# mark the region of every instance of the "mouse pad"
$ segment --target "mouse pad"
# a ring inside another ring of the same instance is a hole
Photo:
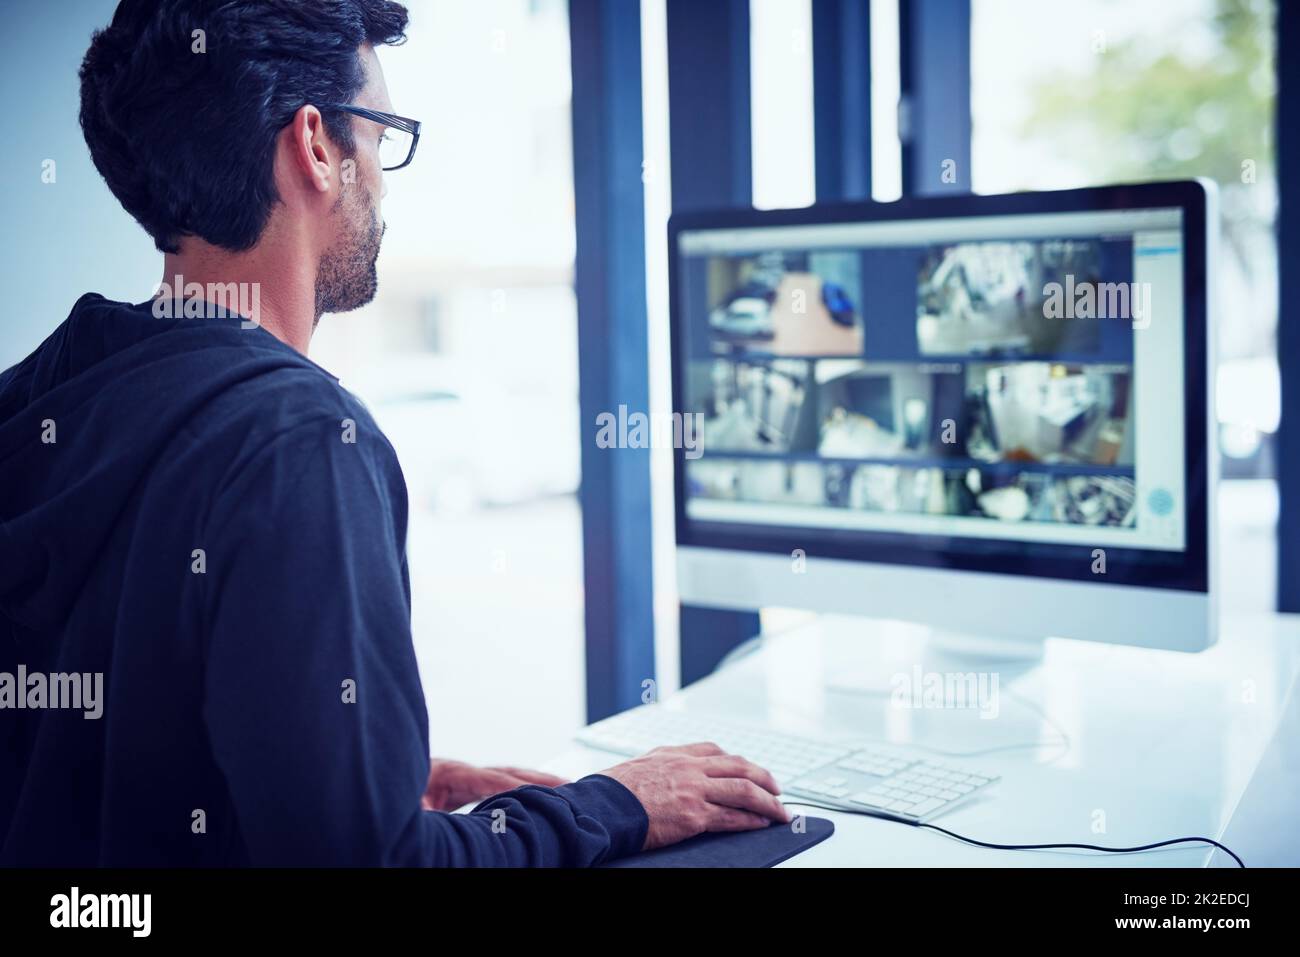
[[[678,844],[621,858],[599,866],[618,868],[634,867],[765,868],[774,866],[823,841],[833,833],[834,825],[830,820],[804,816],[803,831],[799,832],[790,824],[774,824],[765,829],[742,832],[705,833]]]

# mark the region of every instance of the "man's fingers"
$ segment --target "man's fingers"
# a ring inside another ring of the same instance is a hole
[[[749,780],[775,795],[782,792],[773,775],[765,769],[739,756],[726,754],[708,758],[704,763],[705,772],[709,777],[720,778],[736,778]]]
[[[783,804],[773,795],[752,781],[740,778],[712,778],[705,787],[704,797],[715,804],[752,812],[782,823],[789,821],[789,816]]]
[[[751,812],[729,807],[718,807],[714,815],[707,825],[707,830],[715,832],[724,831],[743,831],[761,829],[770,826],[771,821],[760,815]]]
[[[666,746],[654,749],[654,751],[673,751],[694,756],[707,757],[724,754],[723,749],[711,742],[699,742],[684,745]]]
[[[510,790],[525,784],[531,783],[503,769],[491,768],[481,768],[472,782],[472,788],[487,796]]]
[[[539,771],[512,767],[503,767],[495,769],[519,779],[521,782],[549,787],[557,787],[571,782],[565,778]]]

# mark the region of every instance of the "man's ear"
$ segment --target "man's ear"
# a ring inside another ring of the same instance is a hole
[[[291,169],[303,176],[310,188],[320,192],[330,191],[339,153],[327,134],[322,115],[315,106],[305,105],[296,112],[287,130],[291,164]]]

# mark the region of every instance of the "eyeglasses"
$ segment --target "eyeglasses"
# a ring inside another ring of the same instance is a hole
[[[393,171],[404,167],[412,161],[419,140],[421,125],[419,121],[397,115],[349,105],[335,104],[324,107],[351,113],[387,127],[380,141],[380,151],[381,168],[385,171]]]

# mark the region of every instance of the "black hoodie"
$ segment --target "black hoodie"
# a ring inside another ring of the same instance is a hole
[[[623,785],[598,774],[556,789],[527,786],[490,799],[466,816],[420,810],[429,767],[427,717],[411,639],[404,482],[393,450],[362,405],[330,375],[264,330],[238,319],[160,319],[147,303],[134,306],[88,294],[34,354],[0,375],[0,865],[314,865],[590,864],[640,848],[648,823],[639,802]],[[57,709],[53,675],[84,675],[87,694],[102,675],[100,700]]]

